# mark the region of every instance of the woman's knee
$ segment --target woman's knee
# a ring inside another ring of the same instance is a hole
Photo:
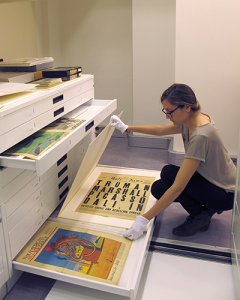
[[[152,184],[151,189],[151,193],[156,199],[160,199],[160,198],[173,183],[175,179],[177,173],[179,169],[179,167],[172,165],[167,165],[163,167],[163,168],[160,175],[161,179],[157,180]]]
[[[153,183],[151,187],[151,193],[158,201],[160,198],[165,192],[168,188],[169,187],[165,186],[161,179],[158,180],[154,182]]]
[[[166,165],[162,168],[161,173],[161,179],[171,182],[171,184],[173,183],[179,170],[179,167],[174,165]]]

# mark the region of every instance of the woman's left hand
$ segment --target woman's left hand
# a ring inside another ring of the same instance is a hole
[[[139,237],[143,235],[145,229],[147,224],[148,224],[149,220],[142,216],[137,216],[135,221],[131,227],[123,234],[123,236],[131,240],[135,240],[139,238]]]

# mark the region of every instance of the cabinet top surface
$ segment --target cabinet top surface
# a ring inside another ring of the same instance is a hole
[[[44,89],[34,88],[28,91],[0,97],[0,118],[22,108],[35,103],[44,98],[53,96],[54,95],[70,88],[71,87],[76,86],[90,79],[93,79],[93,75],[83,74],[80,77],[73,80],[63,82],[60,84],[50,88],[46,89]]]

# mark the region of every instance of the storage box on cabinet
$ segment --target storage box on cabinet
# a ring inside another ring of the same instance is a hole
[[[116,100],[92,100],[84,105],[83,105],[65,116],[65,117],[74,118],[85,120],[83,123],[66,136],[60,141],[37,158],[36,160],[29,159],[4,156],[0,156],[0,165],[5,167],[27,169],[31,170],[35,170],[38,176],[40,176],[43,174],[66,153],[70,151],[73,147],[98,125],[111,113],[116,109]]]
[[[0,144],[0,152],[4,151],[28,136],[67,113],[71,111],[80,105],[94,98],[93,75],[82,75],[84,76],[69,82],[63,83],[57,86],[47,90],[42,90],[24,94],[23,96],[15,96],[0,99],[3,106],[0,110],[0,140],[2,141]]]

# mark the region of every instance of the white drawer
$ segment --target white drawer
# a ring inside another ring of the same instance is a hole
[[[0,168],[0,188],[3,188],[16,178],[19,175],[24,172],[24,170],[16,169]]]
[[[5,205],[6,209],[6,216],[9,217],[15,210],[19,209],[30,195],[34,198],[33,193],[39,190],[39,178],[35,176],[34,178],[29,181],[29,182],[22,186],[22,188],[9,199],[7,200]]]
[[[92,89],[65,102],[61,104],[56,105],[51,109],[43,113],[31,120],[25,121],[25,123],[21,124],[9,131],[4,133],[0,137],[1,142],[0,145],[0,152],[2,152],[19,142],[40,129],[57,119],[65,115],[69,112],[73,110],[80,105],[94,98],[94,92],[93,87]],[[5,122],[8,123],[7,119]]]
[[[136,296],[139,284],[141,277],[148,252],[149,245],[151,239],[153,226],[151,225],[145,235],[141,238],[133,242],[132,244],[122,271],[120,279],[117,285],[107,283],[76,276],[62,273],[55,270],[47,269],[18,262],[14,260],[13,265],[14,269],[15,269],[39,275],[74,284],[107,292],[127,297],[133,300]],[[64,222],[63,220],[63,224],[78,226],[88,229],[95,230],[102,232],[108,232],[114,234],[119,234],[116,229],[113,233],[111,228],[101,225],[96,226],[78,225],[76,223],[68,221]],[[57,218],[57,222],[59,223],[62,221]]]
[[[10,215],[7,216],[7,225],[8,231],[10,231],[16,226],[21,223],[22,219],[24,219],[26,215],[26,212],[30,210],[39,205],[39,202],[41,205],[40,196],[40,190],[38,190],[33,193],[29,195],[24,200],[21,205],[21,206]],[[28,224],[28,226],[32,226],[32,224]]]
[[[0,118],[0,136],[13,129],[29,121],[35,117],[34,110],[34,106],[27,106],[29,107],[25,107],[5,117]]]
[[[0,287],[2,287],[4,283],[8,280],[9,276],[8,266],[7,261],[6,250],[4,236],[2,219],[2,215],[1,208],[0,209],[0,246]]]
[[[42,100],[42,101],[37,102],[34,106],[34,116],[38,116],[44,113],[49,110],[56,109],[57,106],[65,104],[65,103],[74,98],[77,98],[83,94],[90,90],[91,92],[93,89],[93,80],[92,78],[88,80],[81,83],[81,82],[76,86],[72,86],[51,96]],[[92,97],[94,96],[92,93]]]
[[[9,239],[12,259],[14,258],[21,249],[29,240],[43,223],[41,209],[41,203],[36,201],[36,205],[29,210],[25,212],[25,215],[20,222],[19,221],[13,229],[9,231],[8,236],[9,234]]]
[[[99,124],[116,109],[117,105],[117,100],[92,100],[87,103],[76,109],[70,113],[65,116],[67,117],[78,118],[85,121],[78,127],[56,144],[41,155],[35,160],[27,159],[20,158],[12,156],[0,156],[0,165],[5,167],[26,169],[31,170],[35,170],[38,176],[40,176],[43,174],[62,157],[67,153],[80,141]]]
[[[26,185],[36,176],[36,173],[31,171],[25,171],[21,173],[16,177],[16,178],[3,188],[1,190],[0,198],[0,202],[4,203],[8,201],[9,199],[15,195],[17,196],[17,193]]]
[[[67,102],[56,105],[53,109],[51,109],[34,119],[34,123],[36,130],[36,131],[40,129],[57,119],[65,115],[69,112],[70,112],[79,106],[90,100],[94,98],[94,92],[93,88],[84,93],[75,97],[68,101]]]
[[[67,189],[68,192],[68,189],[69,191],[68,186],[63,187],[60,192],[59,190],[53,188],[49,190],[48,195],[44,195],[41,199],[42,207],[42,216],[44,221],[48,220],[47,219],[64,199],[65,199],[66,195],[61,197],[60,195]]]
[[[21,201],[17,201],[19,202],[14,204],[19,206],[9,216],[9,210],[6,205],[7,214],[6,225],[7,234],[9,237],[10,248],[15,250],[11,253],[15,253],[14,255],[22,249],[28,240],[51,214],[61,202],[65,198],[60,199],[60,196],[65,190],[68,186],[68,181],[64,181],[64,184],[60,187],[58,185],[62,183],[62,179],[57,182],[55,177],[50,180],[45,182],[42,186],[29,196],[29,194],[26,194],[26,198],[21,197]],[[29,217],[28,214],[33,214],[36,216],[33,218]],[[16,235],[21,237],[16,240]],[[31,227],[31,230],[26,229]]]
[[[50,89],[36,90],[32,92],[25,93],[18,95],[19,94],[12,95],[5,97],[1,97],[1,103],[3,106],[0,110],[0,136],[9,131],[25,123],[49,110],[53,110],[56,105],[62,104],[67,101],[71,99],[80,95],[88,90],[93,89],[93,75],[83,75],[78,79],[63,83]]]

